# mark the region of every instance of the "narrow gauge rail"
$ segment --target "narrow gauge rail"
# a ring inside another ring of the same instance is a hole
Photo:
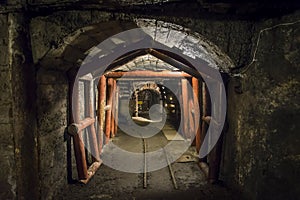
[[[148,174],[147,171],[147,159],[146,155],[147,151],[147,145],[148,147],[147,140],[144,138],[142,138],[143,144],[144,160],[144,164],[143,181],[143,188],[147,188],[148,184],[146,183],[148,182],[147,179]],[[171,164],[169,159],[168,154],[164,148],[163,147],[164,156],[165,154],[166,161],[168,165],[169,171],[172,181],[173,185],[175,189],[178,189],[178,187],[175,175]]]

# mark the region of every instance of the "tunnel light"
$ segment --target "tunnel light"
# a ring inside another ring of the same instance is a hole
[[[163,89],[166,87],[162,86],[162,90]]]
[[[173,98],[171,97],[168,99],[173,100]]]
[[[167,105],[169,104],[165,104],[165,107],[169,106]]]

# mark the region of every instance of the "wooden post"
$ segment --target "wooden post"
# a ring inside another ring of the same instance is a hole
[[[89,117],[77,123],[73,123],[68,126],[68,133],[73,136],[77,134],[81,131],[88,127],[96,121],[94,120],[96,119]]]
[[[118,115],[119,99],[119,87],[117,86],[117,82],[115,83],[116,87],[116,93],[115,97],[116,95],[115,102],[115,125],[114,130],[116,136],[118,129]]]
[[[99,124],[98,133],[98,143],[99,153],[101,154],[103,143],[103,136],[105,119],[105,115],[106,91],[106,78],[105,76],[101,76],[98,86],[98,120]]]
[[[95,123],[91,124],[90,129],[89,140],[91,148],[92,160],[93,162],[98,161],[100,161],[99,151],[97,138],[96,134]],[[96,117],[95,116],[94,99],[94,84],[92,80],[89,83],[89,91],[87,99],[88,99],[88,108],[89,106],[88,115],[92,118]]]
[[[223,137],[223,130],[217,142],[212,150],[209,154],[209,170],[208,179],[210,183],[214,183],[218,181],[219,175],[220,166],[221,160],[222,149]],[[220,99],[219,98],[220,101],[219,102],[215,102],[216,105],[213,106],[217,109],[218,109],[219,113],[215,113],[217,114],[216,118],[218,119],[214,120],[218,123],[220,122],[220,114],[223,108],[220,106],[222,105],[221,98],[222,95],[221,84],[217,83],[215,86],[216,91],[219,91]],[[217,139],[215,135],[212,135],[212,139]],[[224,127],[225,129],[227,128],[225,127]]]
[[[179,127],[178,131],[183,137],[184,135],[184,128],[183,117],[184,119],[183,114],[183,105],[182,101],[183,103],[182,92],[182,88],[181,79],[179,79],[178,82],[178,102],[179,106],[177,106],[177,108],[178,122],[180,119],[180,122],[181,126]],[[163,101],[163,105],[164,107],[164,103]]]
[[[201,127],[200,114],[199,105],[200,107],[199,90],[199,82],[197,78],[193,77],[192,79],[192,83],[194,98],[194,111],[195,121],[195,125],[196,137],[195,135],[196,147],[197,152],[198,154],[200,150],[201,140]],[[197,105],[199,106],[196,106]]]
[[[206,85],[203,81],[202,84],[202,117],[205,117],[207,114],[207,94]],[[207,125],[204,121],[202,121],[201,132],[202,133],[200,137],[200,149],[202,146],[203,142],[206,135]],[[204,156],[206,157],[200,159],[200,162],[207,162],[207,156]]]
[[[67,179],[69,184],[73,183],[73,175],[72,158],[72,146],[71,148],[72,142],[72,138],[68,133],[67,140]],[[72,100],[74,81],[74,77],[69,74],[68,75],[69,82],[68,95],[68,110],[69,108],[68,116],[69,122],[68,120],[68,125],[72,124],[74,123],[74,119],[72,109]]]
[[[182,120],[184,134],[186,138],[190,138],[189,127],[189,115],[188,110],[189,106],[188,99],[188,83],[187,79],[183,79],[181,80],[182,86],[182,95],[183,117],[181,120]]]
[[[135,114],[134,112],[136,118],[137,116],[138,118],[138,93],[139,92],[135,91]]]
[[[196,134],[195,131],[195,120],[193,115],[194,105],[194,100],[191,98],[190,97],[188,101],[189,103],[189,107],[188,111],[189,119],[189,125],[188,127],[189,131],[189,135],[192,139],[192,134],[196,135],[194,134]],[[195,144],[193,141],[192,145],[194,146]]]
[[[112,101],[111,114],[112,112],[111,117],[111,137],[115,137],[115,109],[116,105],[115,107],[116,95],[115,97],[116,91],[116,81],[117,80],[113,79],[112,92]]]
[[[87,179],[88,175],[87,170],[87,165],[86,160],[85,149],[82,138],[82,131],[79,131],[78,134],[74,135],[73,140],[75,156],[77,169],[79,179]],[[74,108],[73,106],[74,115],[74,119],[75,123],[79,123],[80,119],[80,111],[79,92],[79,82],[75,82],[74,84],[73,91],[75,98],[73,98]]]
[[[106,145],[109,141],[111,134],[111,117],[112,109],[110,109],[106,111],[105,124],[105,143]],[[113,82],[113,78],[108,78],[107,83],[107,106],[108,104],[111,108],[112,106],[112,98]]]

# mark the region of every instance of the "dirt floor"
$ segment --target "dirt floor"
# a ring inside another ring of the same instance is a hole
[[[208,184],[204,175],[196,162],[194,148],[191,147],[184,155],[189,155],[188,162],[175,162],[171,164],[175,177],[178,188],[175,189],[168,166],[156,171],[154,171],[147,173],[147,181],[146,188],[144,188],[144,173],[128,173],[119,171],[102,164],[100,168],[91,180],[87,185],[75,184],[70,184],[59,193],[55,199],[132,199],[130,200],[139,199],[204,199],[240,199],[235,192],[223,186]],[[121,148],[133,152],[143,152],[143,142],[141,138],[136,138],[123,133],[120,131],[117,135],[111,142]],[[160,133],[150,138],[146,139],[147,143],[147,151],[154,151],[166,145],[168,141],[161,131]],[[106,152],[112,152],[115,150],[108,145]],[[138,166],[143,167],[143,162],[135,164]],[[185,141],[177,141],[179,144]]]

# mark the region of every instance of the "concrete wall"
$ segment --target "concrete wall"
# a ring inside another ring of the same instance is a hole
[[[263,32],[257,50],[256,59],[258,60],[244,73],[242,78],[231,78],[228,90],[228,110],[229,130],[225,137],[223,169],[224,180],[233,184],[245,192],[245,196],[251,199],[292,199],[298,199],[300,195],[299,179],[300,169],[300,141],[299,134],[300,94],[299,90],[300,86],[300,59],[300,22],[293,25],[285,25],[272,28]],[[257,26],[257,30],[262,29],[286,22],[291,22],[299,20],[299,15],[295,15],[272,20],[265,21]]]

